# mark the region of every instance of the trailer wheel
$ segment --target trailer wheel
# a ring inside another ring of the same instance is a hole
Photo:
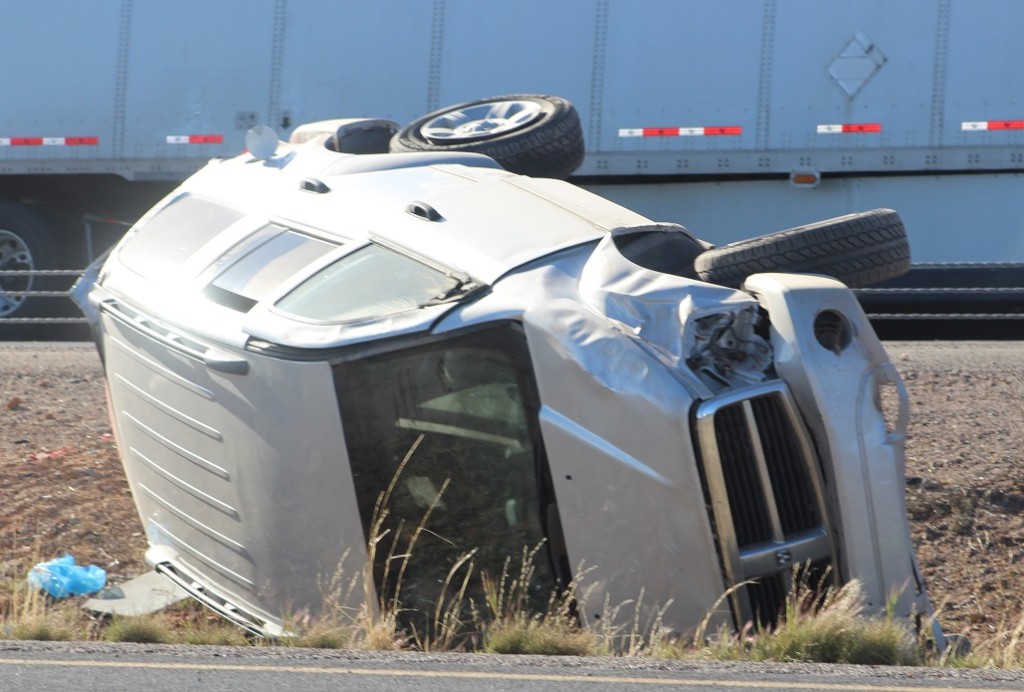
[[[24,205],[12,202],[0,202],[0,272],[20,272],[37,270],[49,267],[52,261],[53,253],[48,227],[37,213]],[[30,298],[20,292],[34,290],[41,290],[39,277],[28,275],[0,273],[0,323],[4,328],[2,334],[7,338],[20,338],[31,330],[23,325],[2,325],[5,318],[23,318],[35,316],[40,313],[44,298]]]
[[[436,151],[481,153],[490,156],[507,170],[524,175],[564,179],[579,167],[584,157],[584,141],[578,113],[570,101],[554,96],[523,94],[496,97],[463,103],[438,110],[419,118],[398,132],[390,141],[390,151],[394,153]]]
[[[765,272],[808,273],[829,275],[851,287],[865,286],[905,274],[910,268],[910,250],[903,222],[894,210],[878,209],[834,218],[711,249],[697,256],[694,267],[702,281],[737,288],[748,275]]]

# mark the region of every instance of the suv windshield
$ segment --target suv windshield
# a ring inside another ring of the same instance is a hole
[[[345,256],[316,273],[282,298],[276,304],[277,309],[297,317],[323,322],[351,322],[383,317],[419,308],[435,299],[443,298],[461,286],[459,279],[379,245],[369,245]]]

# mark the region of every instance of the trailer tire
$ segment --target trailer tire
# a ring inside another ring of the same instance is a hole
[[[878,209],[834,218],[711,249],[696,257],[695,268],[702,281],[738,288],[745,278],[755,273],[774,272],[823,274],[837,279],[850,287],[861,287],[899,276],[907,272],[910,266],[910,250],[904,225],[897,212],[887,209]]]
[[[0,271],[28,271],[52,268],[54,254],[48,226],[34,210],[22,204],[0,200]],[[10,339],[22,338],[31,331],[31,325],[17,324],[4,324],[5,318],[24,318],[37,316],[43,312],[45,298],[32,298],[21,295],[8,295],[0,292],[0,324],[2,337]],[[30,276],[0,276],[0,291],[46,290],[45,282],[38,277]]]
[[[392,138],[389,149],[393,153],[435,151],[480,153],[491,157],[508,171],[529,176],[565,179],[580,166],[584,156],[584,141],[578,113],[570,102],[559,97],[533,94],[517,94],[477,100],[446,107],[428,114],[410,123]]]

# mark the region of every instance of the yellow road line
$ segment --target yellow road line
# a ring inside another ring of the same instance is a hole
[[[67,661],[48,659],[16,659],[0,658],[0,665],[11,665],[119,669],[145,669],[236,672],[311,673],[335,675],[387,676],[398,677],[437,677],[454,679],[553,682],[578,682],[693,687],[706,686],[741,689],[798,690],[823,690],[841,692],[936,692],[952,690],[959,692],[998,692],[1004,688],[957,688],[914,685],[900,686],[888,685],[785,681],[755,681],[700,679],[680,679],[601,675],[514,673],[459,671],[380,669],[278,665],[205,664],[109,661]]]

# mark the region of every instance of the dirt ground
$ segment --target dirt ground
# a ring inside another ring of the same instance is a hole
[[[919,559],[947,631],[968,631],[976,641],[1013,628],[1024,616],[1024,498],[1024,443],[1024,346],[1015,342],[890,342],[885,345],[909,388],[912,413],[907,448],[907,502]],[[89,344],[0,343],[0,578],[23,577],[36,561],[71,553],[79,564],[96,564],[106,569],[112,584],[144,572],[145,541],[117,455],[106,412],[103,379],[95,349]]]
[[[146,545],[112,436],[105,401],[105,386],[96,349],[91,344],[31,343],[0,343],[0,578],[23,577],[35,562],[70,553],[78,564],[95,564],[106,569],[112,584],[138,575],[147,569],[142,560]]]
[[[907,445],[907,504],[919,560],[944,626],[950,631],[968,631],[975,640],[1015,628],[1024,616],[1024,453],[1024,344],[1019,342],[889,343],[885,345],[906,383],[912,403]]]

